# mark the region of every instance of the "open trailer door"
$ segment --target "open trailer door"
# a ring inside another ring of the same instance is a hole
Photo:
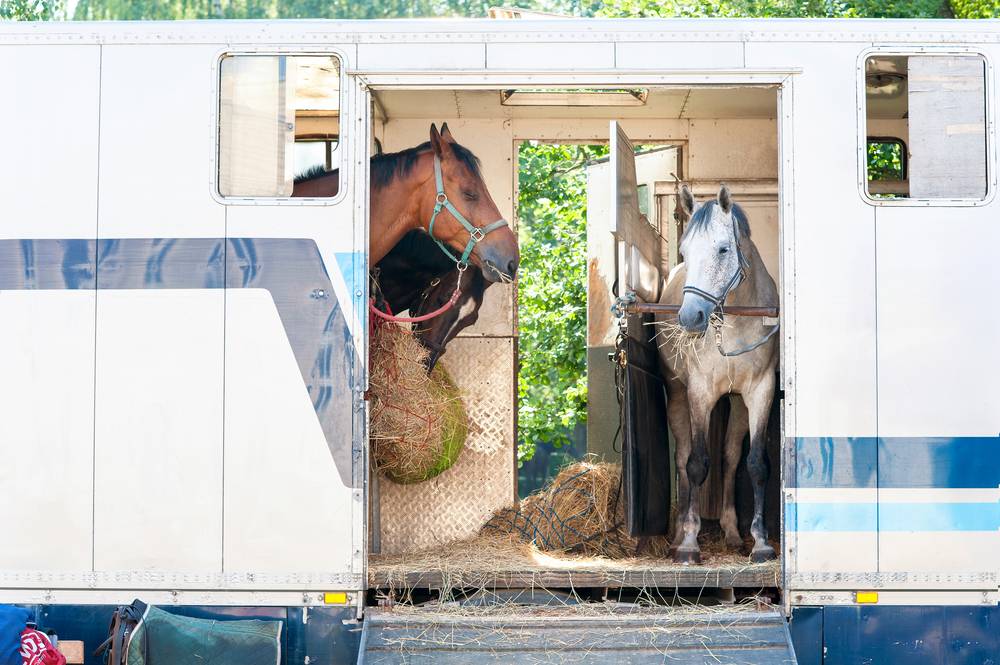
[[[661,236],[654,184],[677,171],[678,151],[673,146],[637,154],[633,145],[616,120],[610,122],[610,158],[588,166],[588,451],[617,462],[621,452],[628,531],[634,536],[659,535],[667,533],[670,503],[670,458],[667,440],[666,409],[655,346],[649,342],[652,328],[633,316],[625,327],[612,314],[612,303],[619,297],[654,303],[658,299],[661,282]]]

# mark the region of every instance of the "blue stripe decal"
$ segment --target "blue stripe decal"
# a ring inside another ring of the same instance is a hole
[[[901,438],[880,438],[878,452],[878,487],[883,488],[997,488],[1000,484],[1000,437],[971,437]]]
[[[795,440],[796,460],[794,479],[797,488],[997,488],[1000,484],[1000,437],[800,437]]]
[[[786,523],[790,529],[802,532],[872,531],[889,532],[956,531],[995,531],[1000,529],[1000,501],[989,503],[815,503],[802,502],[786,504]]]
[[[353,394],[351,388],[352,366],[359,361],[345,316],[316,243],[310,239],[256,238],[166,238],[162,239],[132,239],[0,240],[0,290],[63,289],[231,289],[252,288],[265,289],[271,294],[343,484],[353,485]],[[227,334],[239,334],[239,330],[227,330]]]
[[[800,437],[795,440],[796,460],[795,483],[797,487],[845,488],[872,488],[876,487],[877,441],[876,437]]]

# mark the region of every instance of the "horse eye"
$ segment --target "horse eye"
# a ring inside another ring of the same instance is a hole
[[[729,250],[728,247],[721,247],[719,250],[719,254],[722,255],[728,253]]]
[[[478,197],[476,193],[467,191],[463,191],[463,195],[467,201],[475,201]]]

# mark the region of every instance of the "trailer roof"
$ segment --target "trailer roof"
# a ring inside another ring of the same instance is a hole
[[[898,43],[959,43],[1000,41],[1000,20],[910,19],[732,19],[721,18],[661,19],[428,19],[334,20],[244,20],[45,22],[0,22],[0,39],[16,41],[41,37],[47,42],[102,43],[161,41],[203,43],[229,42],[262,44],[277,43],[365,43],[393,41],[433,42],[438,37],[459,42],[520,41],[528,37],[554,42],[579,41],[649,41],[655,39],[745,41],[837,41],[864,42],[893,40]]]

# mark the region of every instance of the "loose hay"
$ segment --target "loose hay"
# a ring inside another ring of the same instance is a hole
[[[415,483],[430,479],[452,466],[463,449],[468,432],[468,420],[456,386],[441,365],[436,366],[431,375],[427,375],[425,367],[428,352],[407,330],[393,323],[376,322],[371,339],[370,368],[370,436],[374,463],[377,470],[392,481],[403,484]]]
[[[616,464],[583,461],[564,467],[548,487],[524,499],[519,506],[506,507],[496,511],[482,528],[479,533],[507,535],[523,542],[534,543],[541,550],[617,558],[646,554],[663,557],[669,554],[669,540],[662,536],[646,538],[644,543],[628,534],[625,528],[625,508],[621,488],[621,466]]]

